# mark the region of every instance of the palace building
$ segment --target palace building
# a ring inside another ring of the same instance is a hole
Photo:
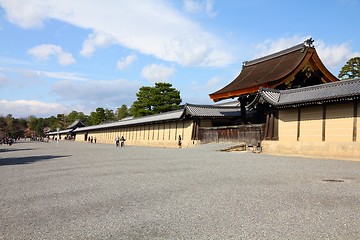
[[[215,92],[208,95],[215,103],[227,99],[234,99],[235,103],[229,106],[225,104],[205,105],[185,104],[183,109],[165,113],[92,126],[86,126],[70,127],[61,133],[71,135],[77,141],[86,141],[90,138],[96,139],[98,143],[108,143],[113,144],[116,137],[124,136],[127,145],[134,145],[168,147],[178,147],[179,141],[183,147],[189,147],[201,143],[222,141],[243,142],[252,145],[261,145],[263,152],[273,154],[295,155],[328,158],[351,159],[360,160],[360,79],[340,80],[330,73],[320,59],[313,45],[313,39],[308,39],[303,43],[276,53],[260,58],[245,62],[239,75],[227,85]],[[53,136],[60,133],[53,132]]]
[[[216,102],[227,98],[237,98],[240,103],[242,123],[265,123],[264,136],[261,143],[264,152],[274,154],[284,154],[331,158],[344,158],[360,160],[360,143],[358,123],[359,118],[360,79],[345,80],[340,81],[328,71],[314,49],[312,38],[303,43],[280,52],[244,63],[242,71],[235,79],[226,86],[210,95],[211,99]],[[255,118],[246,118],[246,111],[256,111]]]
[[[199,132],[202,127],[225,126],[234,124],[240,117],[240,111],[238,107],[226,106],[202,105],[186,104],[183,109],[173,111],[160,114],[152,115],[136,118],[124,119],[120,121],[92,126],[80,127],[75,129],[64,131],[60,131],[60,134],[76,135],[75,141],[87,141],[92,138],[98,143],[103,143],[114,144],[115,138],[124,136],[127,145],[166,147],[178,147],[180,139],[182,147],[190,147],[200,143]],[[52,132],[53,137],[58,132]]]

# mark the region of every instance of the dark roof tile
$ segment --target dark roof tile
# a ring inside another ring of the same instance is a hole
[[[275,106],[281,107],[307,104],[329,102],[329,101],[340,100],[349,98],[360,97],[360,78],[355,78],[357,79],[346,80],[307,87],[297,89],[285,90],[278,90],[263,88],[260,89],[259,92],[263,99],[269,103]]]

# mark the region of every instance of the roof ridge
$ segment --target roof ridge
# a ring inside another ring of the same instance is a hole
[[[352,79],[340,80],[336,82],[332,82],[326,83],[310,86],[295,89],[281,90],[280,90],[281,92],[286,94],[290,94],[293,92],[303,92],[315,90],[317,89],[333,87],[334,85],[338,86],[339,85],[343,85],[352,84],[358,81],[360,81],[360,78],[356,78]]]
[[[260,91],[267,91],[276,92],[280,93],[281,90],[282,92],[282,90],[271,88],[260,87],[259,90]]]
[[[224,108],[222,109],[231,108],[238,108],[235,106],[225,106],[213,105],[209,104],[207,105],[199,104],[195,104],[187,103],[186,102],[185,107],[187,106],[192,107],[207,108]]]
[[[300,43],[302,44],[299,44],[281,51],[270,54],[263,57],[258,58],[253,60],[248,61],[244,61],[243,66],[249,66],[262,62],[275,58],[282,56],[295,51],[302,50],[304,51],[309,48],[313,48],[308,46],[307,47],[304,43]]]
[[[263,98],[266,101],[271,104],[274,104],[280,107],[285,106],[296,106],[312,104],[321,104],[326,102],[344,100],[360,99],[360,78],[355,78],[346,80],[322,84],[301,88],[286,90],[278,90],[279,97],[278,101],[277,101],[275,92],[270,89],[260,89],[259,93]]]

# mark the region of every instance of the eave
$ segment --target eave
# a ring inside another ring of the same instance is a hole
[[[325,83],[338,81],[338,79],[327,70],[317,54],[315,48],[301,44],[292,48],[255,60],[246,63],[241,73],[229,84],[216,92],[209,94],[210,98],[215,102],[226,99],[233,98],[257,92],[261,88],[275,88],[283,84],[290,82],[294,79],[296,74],[303,70],[307,65],[311,65],[315,69],[320,71],[322,76],[321,80]]]

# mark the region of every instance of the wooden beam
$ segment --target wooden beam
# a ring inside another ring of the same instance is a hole
[[[297,141],[300,141],[300,132],[301,128],[300,130],[301,124],[301,109],[299,106],[298,110],[297,123]]]
[[[358,110],[358,101],[356,98],[354,101],[353,121],[353,142],[356,142],[357,140],[357,126]]]
[[[327,107],[325,103],[323,106],[322,121],[322,141],[325,141],[326,139],[326,115]]]

